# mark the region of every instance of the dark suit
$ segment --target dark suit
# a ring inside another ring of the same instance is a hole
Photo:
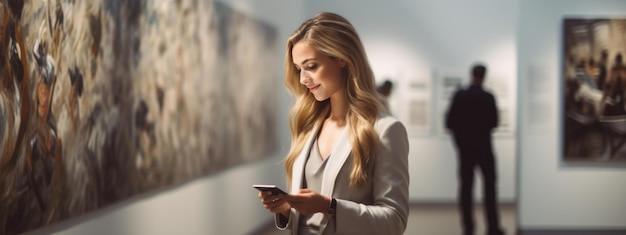
[[[466,89],[462,89],[456,92],[446,118],[446,127],[452,131],[459,157],[459,178],[460,182],[459,197],[464,233],[473,235],[474,225],[472,216],[473,210],[473,195],[474,171],[478,166],[483,175],[484,191],[484,203],[489,234],[500,234],[499,217],[497,207],[496,170],[491,137],[493,129],[497,127],[498,117],[495,98],[492,94],[482,89],[482,87],[473,85]]]

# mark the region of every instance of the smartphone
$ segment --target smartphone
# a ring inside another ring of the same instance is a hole
[[[275,185],[266,185],[256,184],[252,186],[260,191],[264,192],[265,191],[271,191],[272,193],[272,195],[287,194],[287,193]]]

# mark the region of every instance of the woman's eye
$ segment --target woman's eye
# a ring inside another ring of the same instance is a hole
[[[308,65],[306,69],[309,70],[315,70],[317,67],[317,65],[313,64],[315,65]]]

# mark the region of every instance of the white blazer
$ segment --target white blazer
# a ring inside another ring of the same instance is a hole
[[[337,202],[336,216],[334,217],[325,214],[320,228],[323,234],[391,234],[403,234],[406,227],[409,209],[408,193],[409,189],[408,155],[409,147],[407,132],[403,124],[393,117],[389,116],[382,116],[375,124],[375,129],[378,134],[380,142],[376,155],[371,158],[372,163],[367,169],[367,179],[363,185],[353,188],[349,188],[349,180],[352,163],[351,144],[348,135],[348,127],[344,130],[335,146],[327,163],[323,178],[320,194],[336,198]],[[302,151],[294,163],[292,181],[290,188],[290,193],[296,193],[302,186],[305,163],[317,133],[318,125],[311,133]],[[297,234],[300,214],[292,208],[288,224],[280,224],[279,214],[275,214],[275,224],[280,229],[290,229],[292,234]],[[336,231],[325,231],[326,226],[331,219],[335,220]]]

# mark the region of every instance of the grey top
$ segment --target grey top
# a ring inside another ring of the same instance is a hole
[[[311,148],[310,154],[305,165],[304,178],[304,187],[316,192],[320,192],[322,185],[324,173],[329,157],[323,160],[319,150],[317,139],[316,139]],[[320,234],[319,231],[324,215],[323,213],[316,213],[312,215],[301,215],[301,219],[299,221],[300,225],[298,227],[299,229],[298,233],[303,235],[308,234],[314,235]],[[330,221],[325,230],[326,231],[334,231],[334,221]]]

